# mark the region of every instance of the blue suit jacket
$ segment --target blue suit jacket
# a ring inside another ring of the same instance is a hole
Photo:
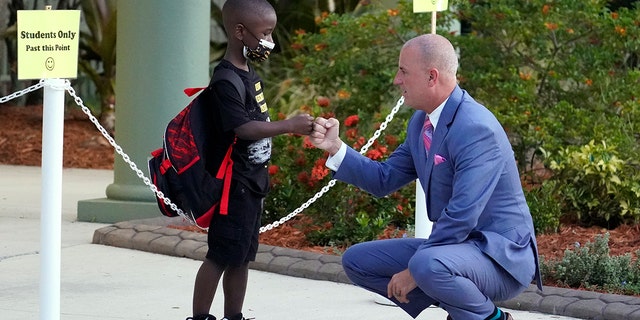
[[[456,86],[443,109],[433,136],[430,153],[427,158],[421,135],[422,128],[426,113],[422,111],[415,111],[408,125],[406,140],[390,156],[386,162],[372,161],[350,148],[334,177],[339,180],[355,185],[381,198],[419,178],[425,192],[428,217],[433,223],[432,233],[422,246],[426,247],[460,243],[466,241],[474,241],[482,251],[492,258],[522,284],[527,286],[536,278],[539,289],[541,288],[536,241],[532,219],[523,192],[512,148],[504,130],[493,114],[473,99],[467,92]]]

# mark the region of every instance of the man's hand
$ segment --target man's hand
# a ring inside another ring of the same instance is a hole
[[[414,279],[410,273],[408,269],[407,269],[392,276],[392,277],[388,285],[387,293],[389,298],[395,297],[399,302],[403,303],[407,303],[411,302],[407,299],[407,294],[417,287],[417,285]]]
[[[341,147],[342,143],[341,139],[339,137],[339,121],[334,118],[327,119],[319,117],[314,120],[313,131],[309,136],[312,143],[317,148],[328,151],[331,155],[335,155]]]

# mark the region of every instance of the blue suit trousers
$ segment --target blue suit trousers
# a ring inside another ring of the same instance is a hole
[[[428,306],[435,305],[441,307],[455,320],[482,320],[491,315],[495,307],[494,301],[509,300],[528,288],[517,281],[501,267],[479,249],[473,241],[458,244],[422,247],[426,239],[403,238],[367,242],[354,245],[345,252],[342,259],[343,267],[350,280],[356,285],[383,296],[387,298],[387,285],[393,275],[408,268],[418,287],[408,294],[409,303],[400,303],[394,298],[390,299],[415,319]]]

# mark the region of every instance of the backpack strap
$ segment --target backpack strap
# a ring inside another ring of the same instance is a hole
[[[213,86],[217,82],[224,80],[231,82],[234,86],[236,90],[239,93],[243,106],[246,102],[246,91],[244,83],[238,74],[232,70],[227,68],[220,68],[215,70],[210,84],[209,86]]]
[[[215,177],[223,180],[223,191],[220,203],[220,208],[219,212],[222,216],[228,214],[228,207],[233,169],[233,161],[231,157],[232,150],[237,140],[237,135],[233,142],[229,147]],[[211,87],[216,83],[220,81],[228,81],[232,83],[240,97],[243,106],[246,102],[246,91],[245,84],[237,73],[230,69],[224,68],[220,68],[215,70],[209,87]]]
[[[190,97],[196,94],[205,89],[207,88],[205,87],[189,87],[191,88],[186,88],[183,90],[185,94],[189,97]]]
[[[231,188],[231,183],[233,171],[233,161],[231,157],[232,150],[237,140],[237,135],[233,142],[229,147],[216,175],[216,178],[223,180],[223,185],[222,196],[220,202],[220,208],[219,213],[222,215],[228,215],[228,210],[229,196]]]
[[[237,73],[230,69],[224,68],[220,68],[214,72],[213,76],[209,85],[209,87],[213,86],[217,82],[225,80],[231,82],[233,86],[234,86],[240,97],[243,105],[246,103],[246,93],[245,86],[242,80]],[[208,87],[190,87],[183,90],[186,95],[190,97],[198,93],[207,88]]]

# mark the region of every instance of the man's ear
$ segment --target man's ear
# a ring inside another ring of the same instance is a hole
[[[439,77],[439,73],[437,69],[435,68],[431,68],[428,73],[428,78],[430,86],[431,85],[435,85],[435,84]]]

